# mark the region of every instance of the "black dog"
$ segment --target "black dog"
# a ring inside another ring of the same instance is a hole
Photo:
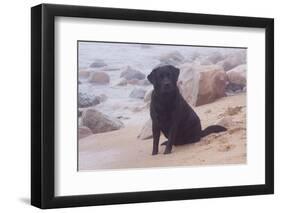
[[[165,154],[171,153],[172,147],[174,145],[179,145],[196,142],[208,134],[226,131],[227,129],[218,125],[213,125],[208,127],[202,131],[200,119],[194,111],[188,104],[181,95],[177,86],[177,82],[180,70],[173,66],[169,65],[165,65],[154,69],[147,77],[149,81],[153,84],[154,88],[151,99],[150,112],[152,121],[153,141],[153,148],[152,155],[158,154],[158,150],[160,134],[161,130],[168,140],[163,143],[166,147],[164,153]]]

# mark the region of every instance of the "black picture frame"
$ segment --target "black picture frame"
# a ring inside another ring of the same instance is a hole
[[[96,7],[74,6],[46,4],[42,4],[31,8],[31,124],[31,204],[42,209],[51,208],[70,207],[113,204],[164,201],[203,198],[215,198],[220,197],[270,194],[274,193],[274,20],[270,18],[264,18],[233,16],[200,14],[172,12],[108,8]],[[69,17],[92,18],[154,22],[191,24],[244,27],[257,28],[261,28],[265,29],[266,38],[265,59],[266,110],[265,147],[265,184],[257,185],[235,186],[216,187],[212,188],[184,189],[156,191],[122,193],[64,196],[56,197],[54,193],[55,187],[54,153],[55,149],[54,141],[55,123],[55,107],[54,62],[55,58],[54,29],[54,21],[57,16]]]

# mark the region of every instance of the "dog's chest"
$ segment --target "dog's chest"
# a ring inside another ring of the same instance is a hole
[[[162,112],[158,112],[156,115],[157,122],[161,130],[165,133],[165,132],[169,132],[170,127],[172,123],[173,117],[172,112],[166,111],[161,111]]]

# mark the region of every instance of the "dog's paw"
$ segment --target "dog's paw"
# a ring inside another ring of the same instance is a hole
[[[158,154],[158,150],[153,150],[152,153],[152,155],[157,155]]]
[[[171,148],[166,148],[164,152],[164,154],[170,154],[172,150]]]

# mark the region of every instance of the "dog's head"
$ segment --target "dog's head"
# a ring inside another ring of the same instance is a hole
[[[169,93],[175,91],[177,88],[177,82],[179,75],[179,69],[171,65],[164,65],[166,66],[161,66],[154,69],[152,71],[147,77],[148,80],[153,84],[154,88],[155,91],[162,94]]]

